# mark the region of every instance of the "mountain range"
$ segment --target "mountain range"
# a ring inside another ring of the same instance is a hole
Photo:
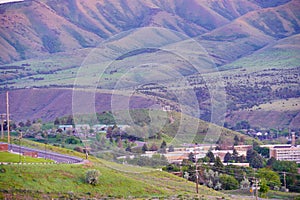
[[[105,74],[102,82],[95,77],[98,89],[111,90],[125,71],[128,76],[124,87],[138,87],[143,84],[159,81],[156,75],[162,72],[160,66],[140,65],[158,59],[163,63],[169,62],[173,70],[179,71],[181,76],[187,77],[197,75],[198,72],[190,68],[189,63],[174,60],[171,55],[159,49],[142,49],[138,51],[134,51],[117,58],[108,71],[104,71],[104,66],[108,60],[102,62],[101,67],[90,64],[82,77],[77,76],[81,67],[94,50],[103,44],[107,44],[109,54],[105,55],[109,61],[117,52],[125,49],[116,49],[115,43],[131,46],[138,45],[138,37],[131,33],[131,38],[125,34],[131,31],[135,33],[144,28],[169,29],[168,36],[154,30],[150,33],[152,39],[164,48],[167,44],[169,49],[181,48],[187,54],[195,56],[204,54],[192,48],[191,40],[197,42],[204,50],[206,55],[221,73],[221,77],[234,78],[238,79],[235,84],[242,84],[241,76],[237,78],[236,73],[251,75],[254,88],[255,83],[270,86],[274,93],[270,94],[271,98],[266,98],[260,101],[252,100],[257,106],[268,102],[286,100],[275,93],[275,89],[281,88],[292,87],[293,93],[289,98],[299,98],[299,86],[296,77],[293,84],[286,83],[272,87],[273,82],[262,81],[266,78],[260,75],[254,77],[252,73],[274,68],[286,70],[299,67],[300,56],[300,0],[275,0],[271,1],[257,0],[139,0],[132,1],[128,0],[86,0],[27,0],[23,2],[0,4],[0,61],[1,65],[0,82],[3,91],[7,88],[20,90],[12,92],[15,98],[19,98],[17,94],[32,92],[30,88],[35,87],[43,87],[57,94],[57,87],[70,88],[74,87],[76,80],[88,81],[95,80],[90,78],[101,71]],[[253,115],[245,117],[245,107],[231,110],[228,119],[235,119],[231,123],[237,119],[251,120],[251,123],[258,123]],[[49,106],[48,110],[35,116],[48,120],[52,119],[58,113],[53,111],[53,106]],[[281,126],[289,126],[289,122],[294,121],[300,110],[299,106],[293,106],[292,113],[285,113],[284,116],[290,116],[288,122]],[[31,109],[36,110],[45,103],[38,101]],[[135,73],[127,73],[134,66],[141,66]],[[34,117],[30,114],[17,118],[23,120]],[[19,103],[11,106],[16,110],[20,107],[27,107]],[[55,110],[63,110],[64,105],[58,103]],[[263,107],[258,111],[252,109],[252,114],[264,112]],[[41,96],[44,90],[36,90],[32,93],[41,92]],[[277,119],[270,126],[279,123]],[[52,118],[46,114],[50,110]],[[65,111],[58,114],[70,114]],[[84,84],[76,86],[84,87]]]
[[[20,3],[2,4],[0,7],[1,19],[0,38],[1,52],[0,56],[2,64],[25,59],[61,52],[69,51],[80,48],[95,47],[102,41],[120,32],[141,27],[163,27],[183,33],[191,37],[196,37],[215,58],[221,64],[227,63],[253,52],[280,39],[300,33],[299,19],[300,7],[297,0],[290,1],[286,0],[281,1],[237,0],[226,1],[214,0],[210,1],[202,0],[191,0],[187,2],[183,0],[154,1],[156,0],[136,1],[119,0],[115,1],[94,1],[72,0],[62,1],[58,0],[44,1],[29,0]]]

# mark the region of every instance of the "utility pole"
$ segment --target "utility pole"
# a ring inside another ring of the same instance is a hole
[[[6,95],[6,108],[7,114],[6,112],[7,120],[7,130],[8,142],[8,146],[10,143],[10,127],[9,112],[9,94],[7,90]]]
[[[283,172],[284,178],[284,185],[286,191],[286,172]]]
[[[256,196],[256,200],[258,200],[258,180],[259,179],[255,178],[255,190]]]
[[[5,114],[1,114],[1,139],[4,139],[4,122]]]
[[[197,160],[196,148],[194,148],[194,152],[196,153],[194,153],[195,159],[195,168],[196,182],[196,193],[198,194],[199,193],[198,189],[199,179],[198,167]]]

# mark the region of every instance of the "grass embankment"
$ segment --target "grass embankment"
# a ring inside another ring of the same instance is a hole
[[[41,150],[45,150],[45,147],[47,151],[50,151],[58,153],[64,154],[81,158],[85,158],[85,154],[80,153],[73,150],[62,148],[51,145],[41,143],[25,139],[22,139],[21,146],[23,146],[37,149]],[[11,138],[11,143],[14,144],[19,145],[19,140],[15,138]],[[5,139],[0,139],[0,141],[5,142],[7,142],[7,138],[3,138]]]
[[[34,198],[38,199],[47,198],[102,198],[106,197],[131,199],[136,198],[150,199],[160,197],[165,198],[178,197],[186,197],[189,199],[195,197],[195,184],[165,172],[139,167],[125,165],[121,165],[95,158],[90,156],[91,164],[82,165],[58,164],[44,165],[40,164],[32,165],[1,165],[0,176],[0,199],[15,199]],[[85,183],[85,174],[88,169],[96,169],[100,171],[99,183],[95,186]],[[200,196],[203,199],[215,199],[219,197],[227,196],[203,186],[199,186]],[[70,150],[52,146],[52,150],[61,153],[82,157],[84,155]],[[45,145],[25,140],[21,143],[33,147],[43,147]]]
[[[33,196],[38,198],[44,195],[48,195],[55,198],[60,197],[68,198],[73,197],[78,198],[95,197],[93,198],[110,197],[120,198],[139,197],[143,198],[148,197],[163,197],[183,195],[194,196],[194,184],[183,179],[164,172],[132,173],[126,173],[119,171],[113,170],[101,165],[93,165],[89,166],[83,165],[72,165],[62,164],[60,165],[50,165],[46,167],[42,165],[6,166],[0,167],[6,171],[0,174],[1,179],[0,184],[0,188],[2,188],[2,198],[8,197],[12,194],[19,195],[24,195]],[[98,185],[94,186],[85,183],[85,174],[88,169],[98,169],[101,173]],[[222,196],[222,194],[200,186],[201,195],[208,196]]]
[[[0,152],[0,163],[49,163],[54,162],[53,160],[38,158],[32,158],[34,157],[20,155],[7,152]]]

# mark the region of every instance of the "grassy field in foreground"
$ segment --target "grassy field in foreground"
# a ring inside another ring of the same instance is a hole
[[[7,152],[0,152],[0,163],[4,162],[5,163],[20,163],[18,162],[27,163],[38,163],[55,162],[53,161],[48,159],[36,158],[31,157],[27,156],[20,156],[20,155]]]
[[[77,198],[100,198],[109,197],[114,199],[119,198],[128,199],[143,198],[141,199],[161,198],[166,199],[176,197],[185,197],[194,199],[195,193],[195,184],[168,173],[159,171],[152,169],[126,165],[126,166],[95,158],[91,155],[89,159],[92,163],[83,165],[79,164],[52,164],[46,165],[42,164],[28,165],[0,165],[0,199],[24,199],[33,198],[37,199],[62,198],[66,199]],[[203,186],[199,186],[200,198],[205,199],[215,199],[224,197],[226,200],[226,195]],[[95,186],[85,183],[85,179],[86,171],[90,169],[96,169],[100,171],[99,183]],[[51,150],[56,152],[81,157],[80,153],[70,150],[57,147],[51,147]],[[25,140],[21,143],[36,148],[41,148],[40,144],[31,141]]]
[[[13,198],[26,197],[43,198],[46,196],[56,198],[87,198],[91,197],[96,198],[110,197],[117,198],[125,198],[134,197],[145,198],[179,196],[195,196],[194,184],[183,179],[164,172],[155,171],[144,173],[128,173],[114,170],[100,164],[86,165],[75,165],[61,164],[59,165],[24,165],[20,166],[10,165],[5,165],[1,166],[0,178],[0,185],[1,191],[0,198]],[[101,175],[99,179],[99,183],[95,186],[85,183],[85,174],[88,169],[96,169],[100,171]],[[212,190],[200,185],[200,192],[203,197],[209,196],[213,199],[227,195]]]

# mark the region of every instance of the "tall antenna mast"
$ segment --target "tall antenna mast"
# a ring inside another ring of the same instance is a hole
[[[6,107],[7,115],[6,113],[7,119],[7,132],[8,140],[8,144],[10,144],[10,128],[9,113],[9,94],[7,90],[6,95]]]

